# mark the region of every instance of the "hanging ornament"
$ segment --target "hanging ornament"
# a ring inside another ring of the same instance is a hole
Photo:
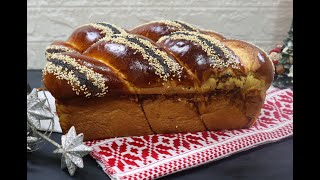
[[[37,142],[39,138],[29,135],[31,134],[30,130],[28,133],[27,131],[27,151],[31,151],[34,144],[35,143]]]
[[[27,122],[31,128],[41,129],[39,128],[41,127],[40,120],[42,120],[53,119],[54,117],[50,110],[45,106],[46,99],[40,100],[38,97],[38,93],[36,89],[33,89],[30,94],[27,95]]]
[[[77,135],[74,126],[72,126],[69,130],[67,134],[62,136],[61,139],[61,143],[62,143],[61,147],[60,147],[53,152],[56,153],[62,154],[61,163],[61,168],[63,169],[67,167],[68,171],[71,176],[75,173],[77,167],[82,168],[83,168],[83,161],[82,157],[86,155],[91,151],[92,151],[92,148],[87,146],[83,144],[83,135],[82,133]]]
[[[57,147],[57,149],[52,153],[57,153],[62,155],[61,160],[61,168],[63,169],[67,167],[69,173],[72,177],[75,172],[77,167],[82,168],[84,167],[83,156],[87,155],[91,150],[92,152],[92,147],[89,147],[83,144],[83,134],[81,133],[77,135],[74,127],[71,127],[66,135],[62,135],[61,140],[61,145],[49,138],[49,134],[50,135],[54,126],[53,120],[54,116],[51,112],[50,108],[45,105],[48,99],[47,98],[43,99],[39,99],[37,89],[33,89],[32,92],[28,83],[27,86],[27,152],[35,151],[34,147],[39,140],[43,139],[48,142]],[[43,133],[39,131],[41,124],[41,120],[51,120],[51,129]]]
[[[292,23],[290,29],[288,33],[288,37],[284,40],[284,45],[279,49],[278,45],[274,50],[270,51],[269,55],[275,66],[275,75],[273,83],[274,86],[280,88],[280,89],[289,88],[293,89],[293,28]]]

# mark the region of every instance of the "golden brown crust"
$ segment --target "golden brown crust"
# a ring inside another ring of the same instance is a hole
[[[102,139],[112,137],[142,135],[153,134],[140,106],[140,104],[136,101],[136,97],[133,95],[131,96],[119,97],[108,97],[107,101],[105,98],[91,99],[84,101],[80,99],[75,99],[64,101],[63,102],[58,100],[56,103],[57,110],[61,127],[63,132],[67,132],[71,126],[75,126],[77,132],[85,134],[85,140]]]
[[[195,32],[191,32],[179,31],[170,34],[170,35],[161,37],[157,43],[168,52],[169,52],[182,64],[195,75],[196,79],[202,84],[212,77],[217,79],[226,74],[233,76],[243,76],[242,70],[242,66],[239,60],[230,49],[223,45],[221,42],[210,36],[202,34]]]
[[[140,96],[143,110],[148,121],[152,129],[156,133],[169,133],[188,132],[192,132],[205,131],[206,128],[201,119],[198,112],[197,102],[193,100],[195,96],[193,95],[185,95],[187,96],[179,95],[168,96],[162,95],[155,95],[151,96],[145,95]]]
[[[51,44],[51,45],[46,48],[46,56],[48,59],[48,55],[49,56],[56,53],[69,52],[76,52],[80,53],[77,49],[67,42],[63,41],[56,41]]]
[[[225,39],[226,39],[224,36],[216,32],[207,30],[200,30],[201,33],[211,36],[215,38],[220,41],[224,40]]]
[[[201,101],[198,105],[199,111],[202,119],[208,129],[213,130],[238,129],[250,127],[254,123],[260,112],[260,110],[264,101],[264,94],[257,91],[257,93],[253,94],[244,94],[240,91],[234,91],[230,92],[219,92],[212,94],[204,96],[204,101]]]
[[[143,135],[157,133],[167,133],[188,132],[210,130],[235,129],[249,127],[254,123],[259,114],[266,95],[266,91],[273,80],[274,68],[268,56],[263,50],[252,44],[238,40],[231,40],[213,31],[201,30],[187,23],[179,21],[158,21],[145,24],[128,31],[108,23],[95,23],[82,26],[76,29],[66,42],[56,41],[46,49],[47,64],[43,71],[43,83],[56,99],[57,110],[63,132],[67,131],[71,126],[75,126],[78,131],[85,133],[86,140],[123,136]]]
[[[79,27],[71,34],[67,41],[67,43],[71,44],[72,46],[80,52],[84,51],[93,44],[102,38],[106,36],[110,36],[114,34],[117,34],[126,33],[126,30],[123,29],[111,24],[107,23],[90,23],[92,24],[87,24]]]
[[[125,35],[104,39],[96,43],[85,51],[84,55],[95,58],[95,59],[108,65],[113,68],[117,72],[119,76],[126,80],[136,87],[141,88],[156,87],[163,86],[162,84],[170,78],[178,79],[182,72],[181,68],[177,62],[165,52],[160,50],[156,45],[151,43],[147,40],[141,38],[141,37],[130,35]],[[148,50],[155,52],[154,54],[148,53]],[[144,42],[148,42],[150,44],[145,44]],[[156,56],[160,58],[154,58],[153,56]],[[160,52],[159,55],[155,53]],[[148,48],[144,48],[145,45]],[[134,42],[139,42],[139,44]]]
[[[223,40],[222,43],[226,45],[228,47],[233,50],[238,57],[241,57],[240,60],[246,70],[247,74],[253,74],[260,80],[265,82],[265,90],[267,90],[270,86],[273,80],[274,74],[274,70],[273,65],[270,59],[266,53],[264,51],[250,43],[239,40]]]
[[[134,136],[151,134],[156,133],[166,133],[195,132],[209,130],[214,130],[237,129],[249,127],[254,123],[260,112],[261,107],[264,101],[265,94],[257,91],[253,91],[248,94],[244,94],[240,91],[221,91],[209,94],[171,95],[126,95],[115,97],[115,96],[99,98],[94,98],[84,101],[85,100],[75,98],[61,101],[57,100],[56,105],[61,127],[64,133],[72,126],[76,127],[78,131],[86,134],[85,140],[100,139],[122,136]]]
[[[165,36],[177,31],[199,31],[199,29],[185,22],[180,21],[163,20],[159,21],[154,21],[138,26],[128,32],[135,34],[141,35],[150,39],[155,42],[159,40],[162,36]]]
[[[53,55],[48,58],[48,62],[44,70],[43,78],[43,82],[46,87],[53,95],[57,99],[66,99],[78,97],[78,98],[87,97],[100,97],[105,95],[109,95],[126,94],[135,92],[127,82],[118,77],[116,73],[112,71],[112,69],[103,63],[84,55],[78,53],[68,52]]]
[[[111,96],[113,92],[122,92],[130,94],[162,94],[185,93],[204,93],[223,88],[219,83],[230,78],[239,79],[236,81],[244,81],[231,86],[237,87],[246,81],[246,77],[251,70],[248,65],[241,62],[247,59],[235,55],[234,50],[224,44],[230,42],[225,40],[220,41],[215,38],[218,34],[213,32],[205,31],[200,31],[196,28],[188,24],[177,21],[163,21],[161,22],[155,22],[139,27],[143,29],[150,29],[150,25],[171,27],[176,29],[165,36],[160,33],[161,38],[156,43],[148,38],[141,35],[133,35],[120,28],[114,29],[106,28],[100,24],[91,24],[82,26],[74,32],[66,43],[56,42],[47,48],[47,58],[50,59],[52,55],[60,54],[66,52],[65,55],[70,56],[66,53],[80,54],[84,55],[79,59],[86,59],[86,57],[102,63],[109,68],[128,89],[127,91],[113,89],[107,93],[102,91],[98,96],[106,95]],[[79,70],[73,64],[66,66],[56,65],[56,70],[52,70],[52,66],[49,61],[49,67],[45,69],[45,75],[59,71],[59,68],[73,68],[74,72]],[[73,85],[72,88],[75,94],[90,97],[90,93],[80,93],[81,89],[80,85]],[[93,69],[95,76],[105,76],[95,70],[96,66]],[[250,57],[248,62],[253,61],[259,61],[258,57]],[[86,34],[94,33],[96,38],[90,39]],[[113,86],[111,81],[101,84],[105,86]],[[257,53],[262,57],[259,52],[249,49],[249,53]],[[68,58],[62,57],[61,62]],[[265,72],[258,74],[263,76]],[[80,63],[82,60],[75,60]],[[50,68],[51,72],[46,72]],[[113,27],[117,26],[107,24]],[[56,44],[60,45],[58,49]]]
[[[73,98],[77,98],[77,96],[72,89],[71,85],[67,83],[69,82],[68,81],[63,79],[57,79],[55,75],[53,74],[47,74],[43,76],[43,81],[44,85],[56,99],[62,99]],[[60,89],[64,89],[63,91]]]

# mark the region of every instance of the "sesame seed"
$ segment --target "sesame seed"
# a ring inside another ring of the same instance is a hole
[[[86,97],[88,97],[92,96],[92,92],[88,92],[86,85],[80,85],[80,82],[73,71],[69,71],[67,68],[63,68],[60,66],[54,65],[54,64],[50,62],[49,61],[44,69],[44,74],[48,73],[50,74],[54,74],[57,78],[58,79],[62,79],[67,80],[68,84],[72,85],[72,90],[76,92],[78,96],[80,91],[84,93]],[[102,75],[102,74],[97,73],[90,69],[85,66],[81,65],[76,62],[76,59],[69,57],[71,56],[63,55],[58,53],[56,54],[52,54],[50,58],[62,60],[64,62],[74,67],[78,71],[86,75],[87,80],[91,81],[94,86],[98,87],[98,88],[101,92],[102,93],[106,92],[108,88],[105,83],[105,81]],[[95,93],[94,96],[101,96],[101,94]]]
[[[158,43],[163,41],[167,39],[176,40],[187,40],[197,44],[205,51],[210,58],[211,62],[210,61],[210,66],[213,68],[220,68],[218,69],[226,68],[230,65],[234,68],[238,69],[240,64],[238,60],[237,62],[237,57],[226,47],[218,40],[211,36],[206,35],[198,32],[183,31],[179,31],[169,35],[161,37],[157,42]],[[221,51],[222,51],[227,60],[226,63],[222,57],[219,57],[216,51],[213,47],[208,45],[208,43],[204,42],[204,40],[217,47]]]
[[[156,74],[165,81],[171,76],[176,76],[180,79],[182,72],[182,67],[176,62],[167,55],[167,53],[161,50],[149,41],[130,34],[125,34],[127,35],[119,35],[109,36],[101,39],[100,41],[109,41],[125,45],[135,50],[135,52],[139,52],[143,57],[143,59],[147,60],[150,66],[151,65],[155,70],[155,74]],[[150,54],[146,52],[146,49],[140,46],[140,45],[128,40],[128,38],[130,38],[134,39],[142,44],[147,48],[149,48],[152,52],[152,53],[156,55],[164,60],[165,65],[167,65],[169,69],[169,73],[165,71],[164,66],[158,61],[160,60],[155,57],[151,56]]]
[[[56,76],[57,79],[62,80],[66,80],[68,84],[72,86],[72,90],[77,92],[75,93],[78,94],[79,94],[77,88],[80,87],[80,82],[76,76],[75,76],[73,72],[68,72],[64,70],[61,66],[57,66],[50,62],[47,62],[47,63],[43,71],[44,76],[45,75],[48,74],[52,74]]]
[[[98,30],[100,30],[103,35],[104,33],[104,36],[110,36],[114,34],[115,34],[113,30],[110,27],[102,25],[103,24],[95,23],[90,23],[92,24],[88,24]],[[122,34],[126,34],[126,31],[122,28],[119,27],[112,24],[113,27],[117,29],[117,31],[121,32],[119,33]],[[110,24],[108,23],[102,23],[105,24]]]
[[[142,24],[136,27],[136,28],[146,25],[154,23],[164,23],[165,25],[177,28],[180,31],[186,31],[190,30],[195,31],[199,31],[199,29],[190,24],[187,23],[182,21],[178,21],[164,20],[161,20],[157,21],[151,21],[147,23]],[[185,27],[187,26],[188,28]]]
[[[78,52],[68,47],[61,45],[51,45],[47,47],[45,53],[46,58],[51,58],[51,55],[56,53],[51,53],[47,51],[50,50],[48,51],[53,50],[61,51],[58,53],[65,52],[73,52],[77,53]]]

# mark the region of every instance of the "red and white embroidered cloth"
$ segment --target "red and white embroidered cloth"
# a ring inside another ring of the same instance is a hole
[[[197,166],[229,156],[238,152],[242,151],[267,143],[271,143],[292,135],[293,131],[293,92],[289,89],[281,90],[273,88],[268,91],[266,100],[260,115],[257,121],[251,128],[238,130],[197,132],[193,133],[163,134],[133,137],[127,137],[93,141],[86,142],[87,145],[96,145],[90,155],[95,159],[107,175],[112,179],[154,179]]]

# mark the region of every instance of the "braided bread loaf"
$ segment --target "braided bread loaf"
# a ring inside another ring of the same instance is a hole
[[[273,66],[265,51],[245,41],[227,39],[216,32],[201,30],[185,22],[164,20],[166,21],[155,21],[141,25],[129,31],[108,23],[95,23],[83,25],[75,30],[67,41],[57,41],[51,44],[46,50],[47,63],[43,71],[43,83],[56,99],[56,107],[62,129],[65,133],[71,126],[75,126],[78,131],[84,133],[86,140],[125,136],[144,135],[156,133],[171,133],[244,128],[249,127],[254,123],[259,114],[266,95],[266,91],[272,83],[274,73]]]

